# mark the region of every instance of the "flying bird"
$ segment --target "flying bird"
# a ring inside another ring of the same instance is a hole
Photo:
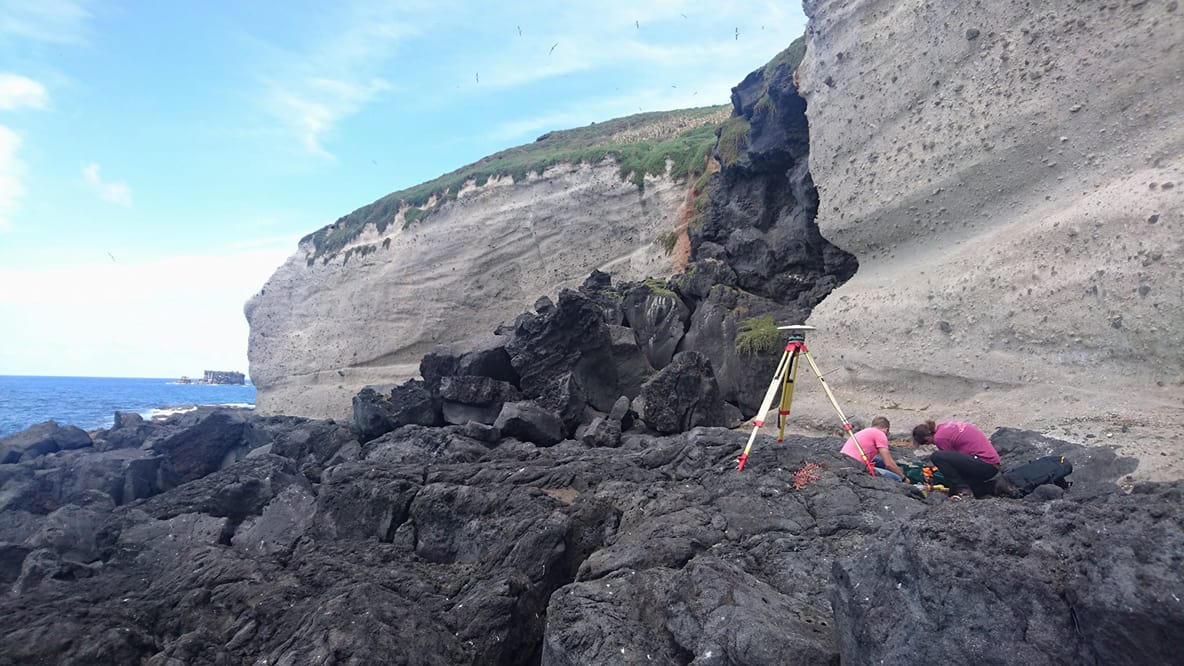
[[[476,83],[479,83],[479,73],[475,73],[475,77]]]
[[[521,36],[522,36],[522,31],[520,26],[517,26],[518,35]]]
[[[117,262],[114,256],[108,250],[107,252],[108,256],[109,256],[113,263],[117,263]]]
[[[638,30],[640,28],[639,23],[640,22],[635,20],[635,26]]]
[[[548,53],[551,54],[558,45],[558,43],[555,43],[550,49]]]
[[[739,32],[738,26],[736,29],[735,27],[735,40],[738,40]]]

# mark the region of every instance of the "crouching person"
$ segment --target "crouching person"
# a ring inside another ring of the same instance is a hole
[[[877,475],[893,479],[897,481],[904,481],[905,475],[903,471],[894,460],[890,452],[887,437],[890,425],[888,419],[882,416],[878,416],[873,419],[871,427],[862,430],[854,434],[853,438],[848,439],[840,452],[857,460],[866,465],[867,461],[871,461]]]
[[[1009,485],[1000,473],[1000,457],[986,435],[979,429],[970,423],[955,421],[936,424],[931,420],[913,428],[913,441],[918,445],[933,444],[938,450],[929,457],[944,477],[950,488],[950,499],[999,495],[1010,496]]]

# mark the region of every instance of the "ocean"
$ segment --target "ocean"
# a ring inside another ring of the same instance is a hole
[[[0,376],[0,437],[5,437],[47,420],[54,420],[60,425],[74,425],[88,431],[113,425],[115,411],[136,412],[147,418],[179,411],[193,406],[218,405],[253,407],[256,393],[254,385],[219,385],[177,384],[175,379],[21,376]]]

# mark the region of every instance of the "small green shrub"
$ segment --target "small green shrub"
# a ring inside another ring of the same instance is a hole
[[[610,288],[599,291],[598,294],[611,298],[619,302],[624,302],[624,294],[616,289],[611,287]]]
[[[670,255],[673,251],[677,243],[679,236],[678,232],[668,231],[658,235],[658,241],[664,249],[666,255]]]
[[[754,117],[758,117],[762,115],[766,116],[772,116],[776,110],[776,106],[771,96],[766,92],[762,98],[757,103],[754,107]]]
[[[741,323],[735,341],[735,353],[745,356],[752,356],[777,349],[781,340],[781,335],[771,314],[765,316],[748,319]]]
[[[643,284],[648,287],[654,294],[672,297],[676,297],[675,292],[671,289],[668,281],[664,279],[649,277],[643,281]]]
[[[805,55],[806,49],[806,45],[805,34],[790,44],[787,48],[774,57],[765,67],[763,72],[765,81],[767,81],[772,77],[778,66],[785,65],[791,72],[797,69]]]
[[[722,127],[716,151],[725,166],[736,162],[748,147],[748,134],[750,127],[748,120],[742,116],[734,116],[726,121]]]
[[[410,207],[404,213],[404,219],[403,228],[406,229],[420,221],[428,215],[429,211],[422,208],[414,207]]]
[[[377,251],[377,248],[371,244],[356,246],[346,251],[343,260],[343,265],[347,264],[350,258],[355,255],[363,257]]]

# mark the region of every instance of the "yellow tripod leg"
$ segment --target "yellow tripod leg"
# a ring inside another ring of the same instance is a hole
[[[762,401],[760,409],[753,419],[753,429],[742,453],[738,459],[738,472],[743,470],[751,448],[760,429],[763,425],[765,416],[771,407],[774,397],[788,367],[790,355],[788,349],[780,359],[772,380]]]
[[[783,442],[785,427],[790,411],[795,381],[797,372],[800,365],[798,361],[798,351],[796,350],[791,353],[788,372],[786,372],[785,381],[782,389],[780,406],[778,416],[779,431],[777,441],[779,443]]]
[[[874,464],[868,458],[853,431],[853,427],[843,412],[808,350],[803,349],[803,352],[813,372],[818,379],[824,391],[832,406],[842,422],[845,431],[848,437],[852,439],[860,452],[861,456],[871,475],[876,476]]]

